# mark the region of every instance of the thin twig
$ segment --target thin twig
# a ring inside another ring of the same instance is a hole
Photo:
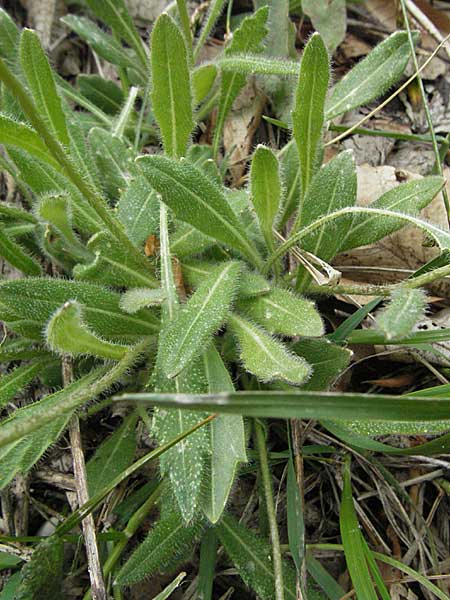
[[[431,114],[422,79],[419,75],[418,63],[407,12],[406,4],[406,0],[400,0],[405,24],[407,30],[409,43],[414,66],[417,73],[417,80],[421,94],[424,109],[430,134],[432,138],[433,149],[435,156],[437,170],[439,175],[443,178],[443,171],[439,148],[435,133]],[[448,219],[450,219],[450,204],[445,185],[442,192]],[[442,43],[445,44],[447,40],[443,40]]]
[[[444,37],[439,30],[434,24],[422,11],[412,0],[406,0],[405,3],[407,9],[420,25],[439,43],[443,41]],[[447,44],[445,44],[444,49],[449,59],[450,57],[450,46]]]
[[[424,70],[450,37],[450,33],[436,48],[419,69],[403,84],[395,92],[379,105],[359,121],[344,132],[323,145],[325,147],[330,146],[345,138],[376,114],[389,103],[406,88],[407,88],[414,79]]]
[[[95,523],[92,514],[88,514],[82,522],[83,533],[85,542],[89,573],[92,591],[92,596],[94,600],[107,600],[107,596],[101,568],[97,544],[95,528]],[[82,446],[80,429],[78,416],[74,415],[71,419],[69,426],[69,432],[73,464],[74,477],[76,485],[78,504],[80,507],[89,500],[89,494],[87,484],[86,468]],[[62,362],[62,373],[64,386],[69,385],[73,380],[73,370],[71,358],[65,355]]]

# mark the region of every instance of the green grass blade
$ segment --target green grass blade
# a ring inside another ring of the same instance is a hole
[[[285,392],[270,391],[266,392],[243,392],[215,394],[182,395],[170,394],[126,394],[121,398],[155,406],[178,407],[185,410],[204,410],[226,414],[240,414],[246,416],[266,418],[335,419],[370,421],[419,421],[430,422],[448,419],[450,408],[450,401],[448,397],[441,398],[421,396],[399,396],[350,393],[301,391],[297,392]]]
[[[347,565],[355,592],[357,600],[378,600],[377,594],[371,577],[368,565],[366,561],[363,540],[353,503],[350,470],[350,463],[347,461],[344,472],[344,486],[342,495],[340,515],[340,528],[345,557]]]

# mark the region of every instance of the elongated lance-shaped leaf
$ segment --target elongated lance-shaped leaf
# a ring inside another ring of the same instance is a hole
[[[280,288],[273,288],[269,294],[254,298],[239,300],[237,308],[257,323],[265,328],[269,333],[290,336],[321,336],[324,332],[323,322],[313,302],[295,295],[291,291]]]
[[[74,277],[79,280],[90,281],[115,286],[136,286],[157,287],[158,283],[152,271],[152,265],[144,255],[132,255],[124,250],[120,243],[107,232],[99,232],[88,241],[87,248],[95,258],[92,263],[85,265],[77,265],[74,269]]]
[[[160,193],[164,202],[170,207],[178,218],[189,223],[203,233],[239,250],[254,263],[261,267],[262,262],[257,252],[252,246],[243,227],[234,213],[221,189],[197,168],[185,161],[177,162],[165,157],[153,155],[139,158],[138,164],[154,189]]]
[[[20,60],[22,69],[26,76],[30,90],[37,108],[59,141],[64,145],[69,146],[69,139],[64,112],[63,111],[61,101],[57,91],[55,81],[47,58],[42,48],[38,35],[33,31],[28,29],[24,29],[21,36],[20,43]]]
[[[254,591],[261,600],[273,600],[275,596],[275,582],[271,556],[271,548],[269,544],[254,532],[248,529],[231,516],[225,516],[217,527],[219,538],[226,552],[234,564],[244,582]],[[296,600],[294,571],[288,563],[283,562],[283,580],[285,600]]]
[[[328,89],[330,70],[328,53],[320,35],[315,33],[310,39],[304,51],[301,63],[294,110],[292,114],[294,136],[298,149],[301,171],[301,188],[303,197],[307,191],[314,173],[317,169],[323,130],[325,120],[324,113],[325,102]]]
[[[234,54],[244,54],[248,52],[255,53],[262,51],[262,42],[267,34],[266,22],[268,15],[268,7],[262,7],[251,16],[245,18],[240,27],[233,33],[233,37],[231,43],[225,51],[226,56]],[[221,89],[219,102],[218,115],[214,137],[214,155],[217,155],[226,118],[230,111],[235,100],[244,86],[246,79],[244,74],[237,72],[222,72]]]
[[[349,150],[339,154],[320,168],[314,177],[309,188],[302,201],[299,208],[296,221],[290,234],[292,234],[324,215],[339,209],[356,205],[357,185],[356,169],[353,152]],[[321,231],[305,239],[302,243],[302,248],[325,260],[331,260],[337,252],[341,244],[340,237],[334,229],[324,227]]]
[[[8,237],[4,230],[0,229],[0,256],[4,258],[11,265],[23,273],[30,276],[35,276],[41,274],[41,268],[39,264],[21,248],[22,247]]]
[[[87,473],[87,478],[90,497],[94,496],[104,488],[116,477],[132,463],[136,450],[136,435],[135,428],[137,420],[137,414],[134,412],[127,416],[122,425],[99,446],[95,453],[86,465]]]
[[[7,146],[11,145],[19,147],[34,156],[52,165],[55,169],[60,170],[59,165],[50,154],[38,134],[28,126],[13,119],[5,115],[0,115],[0,144]]]
[[[133,58],[123,46],[110,35],[101,30],[93,21],[87,18],[72,14],[68,14],[60,20],[88,43],[91,48],[100,56],[112,64],[126,68],[136,69],[138,66]]]
[[[120,310],[119,305],[120,295],[98,285],[89,283],[58,279],[34,278],[23,280],[7,281],[0,283],[0,314],[6,311],[23,319],[32,321],[41,330],[57,309],[67,301],[72,300],[78,300],[83,306],[83,317],[86,324],[97,335],[105,336],[109,339],[129,339],[144,335],[151,336],[159,331],[159,321],[147,310],[142,310],[134,315],[128,315]]]
[[[388,340],[405,337],[409,335],[420,319],[423,318],[426,305],[426,298],[424,293],[421,289],[400,288],[393,292],[389,303],[383,311],[376,316],[376,325],[385,335]]]
[[[229,262],[219,266],[208,276],[171,323],[160,343],[159,351],[161,355],[162,367],[168,377],[172,378],[178,375],[201,351],[227,319],[237,290],[240,265],[236,262]]]
[[[94,14],[102,21],[109,25],[114,32],[131,46],[136,52],[144,69],[147,67],[148,61],[143,43],[123,0],[87,0],[87,4]]]
[[[169,156],[180,157],[185,155],[187,147],[194,125],[192,110],[192,98],[189,65],[185,38],[173,20],[166,14],[162,14],[157,20],[152,31],[151,44],[152,86],[152,109],[160,129],[165,151]]]
[[[176,578],[157,595],[153,600],[166,600],[170,598],[175,590],[180,586],[187,574],[187,573],[182,571]]]
[[[0,57],[4,58],[12,62],[16,55],[20,35],[17,27],[13,20],[3,8],[0,8]]]
[[[322,228],[325,224],[334,225],[338,230],[348,223],[348,217],[358,217],[362,216],[369,217],[373,224],[373,217],[379,217],[377,221],[378,227],[376,234],[376,239],[372,239],[373,232],[371,230],[361,233],[362,241],[355,246],[365,245],[382,238],[406,225],[411,225],[425,232],[429,237],[433,239],[440,248],[446,249],[450,248],[450,234],[439,227],[422,219],[409,215],[386,209],[367,207],[349,207],[331,213],[322,217],[289,238],[286,242],[279,246],[266,263],[264,270],[269,270],[273,262],[286,253],[293,246],[297,244],[304,238]]]
[[[247,75],[257,74],[270,76],[275,75],[292,78],[298,78],[300,63],[290,60],[283,60],[266,56],[254,55],[250,53],[242,54],[225,55],[217,58],[217,63],[224,72],[236,72]]]
[[[166,292],[161,288],[152,289],[148,288],[133,288],[124,293],[121,297],[120,302],[120,308],[124,311],[130,314],[134,314],[143,308],[151,306],[160,306],[167,298]]]
[[[410,57],[410,50],[407,33],[403,31],[397,31],[378,45],[370,52],[368,56],[349,71],[334,87],[326,108],[326,119],[331,119],[341,114],[371,101],[382,95],[402,77]],[[415,42],[419,35],[414,34]]]
[[[107,370],[103,369],[94,369],[87,375],[78,379],[67,387],[37,402],[14,411],[10,417],[3,421],[0,429],[7,428],[13,429],[19,427],[25,420],[32,424],[38,415],[48,415],[45,423],[41,422],[36,429],[23,436],[19,435],[10,443],[3,445],[0,449],[0,462],[2,466],[0,473],[0,489],[4,488],[14,477],[18,473],[25,473],[40,459],[43,454],[59,437],[71,416],[75,408],[68,412],[55,414],[55,409],[61,401],[65,400],[71,395],[76,394],[87,388]]]
[[[442,188],[443,184],[442,178],[438,176],[429,176],[419,180],[410,181],[388,191],[370,204],[369,208],[385,209],[412,215],[416,215],[433,200]],[[346,224],[342,234],[336,236],[341,238],[340,251],[348,250],[360,246],[373,243],[386,236],[402,226],[400,220],[396,225],[395,221],[387,221],[374,215],[358,215]]]
[[[257,273],[252,272],[245,268],[244,262],[242,268],[242,276],[240,277],[237,295],[243,298],[255,297],[269,293],[271,288],[269,282]],[[210,262],[197,259],[190,259],[192,260],[183,261],[182,266],[184,280],[192,287],[196,288],[200,286],[205,278],[216,268],[217,264]]]
[[[278,160],[274,153],[267,147],[259,145],[256,150],[253,156],[250,175],[251,187],[251,199],[255,209],[264,236],[269,249],[273,249],[274,245],[272,229],[279,209],[282,192],[280,176],[280,170]]]
[[[146,538],[137,548],[120,570],[115,581],[118,586],[130,585],[141,581],[157,572],[173,570],[191,554],[194,545],[204,529],[204,523],[198,520],[187,526],[176,511],[171,510],[166,512],[154,526]]]
[[[340,519],[340,528],[346,561],[357,597],[366,600],[377,600],[378,597],[375,589],[365,557],[363,540],[353,503],[350,470],[349,462],[344,469],[344,486],[341,504]]]
[[[117,360],[123,358],[128,349],[127,347],[102,340],[90,331],[83,322],[82,317],[82,309],[80,304],[74,301],[69,301],[64,304],[55,314],[50,320],[46,329],[46,335],[47,341],[51,349],[55,351],[75,356],[86,354],[108,359]]]
[[[302,358],[292,354],[281,342],[273,338],[263,329],[237,315],[233,314],[230,318],[230,324],[233,332],[236,336],[240,350],[240,357],[245,369],[257,377],[260,381],[267,382],[278,380],[284,381],[293,385],[299,385],[307,379],[310,373],[310,367]]]
[[[0,406],[6,405],[20,390],[25,388],[42,370],[50,362],[48,356],[34,360],[28,364],[23,364],[12,371],[5,374],[0,377]]]
[[[328,339],[322,337],[320,338],[305,338],[295,342],[291,349],[296,353],[301,356],[311,365],[313,370],[312,375],[308,381],[302,385],[302,390],[314,390],[323,391],[328,389],[348,365],[353,354],[352,351],[339,345],[331,343]]]
[[[301,196],[301,176],[300,165],[297,146],[294,139],[287,143],[280,154],[281,169],[283,178],[284,196],[279,225],[280,228],[285,225],[289,218],[295,210],[300,209],[299,204],[299,200]]]
[[[103,78],[99,75],[95,74],[86,75],[81,73],[77,78],[77,86],[81,94],[91,103],[103,111],[106,115],[115,116],[119,113],[123,105],[125,99],[124,94],[120,87],[113,81]]]
[[[209,475],[206,484],[206,491],[203,496],[202,507],[210,522],[217,523],[224,510],[230,494],[239,463],[246,462],[246,440],[243,419],[240,415],[221,415],[210,424],[211,448],[210,467],[207,471]],[[204,353],[203,358],[206,378],[208,383],[208,391],[211,393],[229,391],[234,391],[234,387],[229,374],[215,346],[211,345],[209,349]]]
[[[209,437],[204,429],[198,431],[191,437],[171,449],[160,458],[161,473],[169,475],[175,497],[185,523],[191,523],[198,505],[201,488],[204,459],[209,450]],[[162,310],[162,329],[159,339],[160,348],[164,342],[166,333],[180,310],[173,272],[168,230],[167,208],[161,201],[160,206],[160,224],[161,286],[166,298]],[[207,390],[202,362],[198,361],[181,377],[170,379],[166,377],[161,364],[163,355],[159,348],[151,383],[155,390],[179,392],[190,389],[194,393]],[[169,411],[159,410],[154,411],[153,428],[158,440],[162,443],[169,441],[194,425],[201,417],[198,413],[181,411],[177,409]]]
[[[118,204],[118,217],[124,226],[128,236],[137,246],[140,246],[148,236],[156,233],[159,229],[159,204],[157,192],[153,190],[146,178],[140,174],[131,181],[122,194]]]

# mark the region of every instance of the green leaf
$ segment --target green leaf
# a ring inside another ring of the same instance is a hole
[[[151,44],[152,70],[152,108],[157,122],[160,128],[165,151],[170,156],[178,157],[185,156],[188,144],[194,125],[192,110],[192,97],[188,58],[184,36],[170,16],[164,13],[157,20],[152,31]]]
[[[159,330],[159,321],[147,310],[143,310],[132,316],[122,312],[119,307],[120,295],[95,284],[58,279],[32,278],[24,280],[7,281],[0,283],[0,312],[5,308],[12,313],[35,323],[41,330],[56,310],[67,301],[76,300],[83,305],[83,316],[87,327],[97,335],[105,336],[109,339],[128,339],[146,335],[153,335]]]
[[[123,46],[110,35],[101,30],[92,20],[72,14],[61,17],[61,21],[88,43],[91,48],[100,56],[112,64],[126,68],[137,69],[136,61]],[[84,92],[80,85],[80,91]]]
[[[55,169],[60,170],[59,164],[53,158],[49,153],[46,146],[36,132],[28,126],[4,115],[0,115],[0,143],[6,146],[10,145],[19,147],[34,156],[52,165]]]
[[[377,600],[378,597],[371,577],[368,565],[365,559],[365,554],[363,540],[353,503],[350,470],[349,462],[347,464],[344,471],[344,485],[341,504],[340,519],[340,528],[347,566],[350,573],[351,578],[358,600]]]
[[[271,547],[265,540],[230,516],[225,516],[217,527],[218,536],[226,552],[234,564],[244,582],[253,590],[261,600],[273,600],[275,596],[275,583],[271,557]],[[286,600],[296,600],[294,570],[284,561],[283,566],[283,575],[284,593]]]
[[[267,382],[278,380],[284,381],[293,385],[298,385],[307,379],[310,373],[309,365],[301,358],[293,354],[279,341],[271,337],[265,330],[234,314],[230,317],[230,325],[237,339],[240,350],[240,357],[245,369],[257,377],[260,381]]]
[[[176,230],[172,236],[171,243],[172,252],[179,258],[194,256],[215,245],[215,240],[202,233],[187,223],[178,222]]]
[[[200,104],[209,94],[215,82],[217,75],[217,68],[215,64],[204,64],[206,65],[201,65],[194,70],[192,74],[192,86],[194,99],[196,105]]]
[[[317,391],[327,390],[348,365],[352,356],[352,351],[332,343],[323,337],[315,339],[303,339],[298,341],[292,346],[292,350],[297,354],[305,359],[312,367],[312,374],[310,378],[306,383],[302,385],[302,390]]]
[[[199,52],[200,52],[222,11],[227,0],[213,0],[210,4],[208,9],[208,13],[204,24],[199,36],[195,49],[194,54],[194,60],[198,59]]]
[[[87,472],[87,478],[90,497],[94,496],[104,488],[118,475],[123,471],[132,463],[136,450],[136,433],[135,428],[137,420],[137,413],[132,413],[124,420],[123,424],[102,443],[97,449],[94,455],[88,462],[86,466]]]
[[[345,37],[347,23],[346,6],[345,0],[331,0],[331,2],[327,0],[302,0],[302,9],[306,15],[310,18],[314,27],[321,35],[329,51],[333,52]]]
[[[156,596],[155,596],[153,600],[166,600],[171,597],[172,593],[180,586],[183,580],[186,576],[186,572],[181,572],[177,577]]]
[[[242,263],[242,275],[239,279],[237,296],[244,298],[251,298],[269,293],[271,288],[269,282],[264,278],[258,274],[250,271],[246,268],[244,263]],[[212,271],[216,268],[217,264],[198,259],[191,259],[182,262],[183,278],[192,288],[198,288],[202,283],[205,277],[209,276]]]
[[[376,316],[376,325],[385,335],[388,340],[405,337],[412,333],[414,327],[421,318],[423,318],[426,306],[426,298],[424,293],[421,289],[399,288],[392,293],[390,301],[386,307]]]
[[[22,209],[12,204],[3,201],[0,205],[0,217],[6,219],[18,220],[27,222],[32,223],[36,223],[36,219],[33,214]]]
[[[429,176],[421,179],[404,183],[386,192],[375,201],[370,204],[369,208],[385,209],[410,215],[416,215],[432,201],[442,188],[443,182],[439,176]],[[352,220],[345,224],[346,229],[342,235],[336,236],[341,238],[340,252],[357,247],[373,243],[405,225],[400,220],[384,219],[376,215],[368,215],[355,216]]]
[[[253,262],[260,265],[261,260],[247,238],[247,234],[233,211],[229,205],[225,196],[221,189],[197,168],[185,161],[177,162],[165,157],[153,155],[138,158],[138,164],[154,189],[161,194],[163,200],[173,211],[178,218],[189,223],[201,232],[241,251]]]
[[[123,0],[86,0],[89,8],[99,19],[111,27],[114,32],[131,46],[136,52],[143,67],[147,67],[147,57],[143,43]]]
[[[28,364],[22,365],[16,368],[12,371],[5,374],[0,377],[0,407],[5,406],[10,400],[14,398],[17,393],[28,385],[42,370],[49,362],[49,357],[43,357],[33,361]]]
[[[237,54],[219,56],[216,60],[221,69],[226,72],[235,72],[247,75],[257,74],[269,76],[274,75],[291,78],[293,77],[297,78],[299,73],[299,62],[284,60],[263,56],[256,54],[246,53],[241,55]]]
[[[105,192],[112,201],[117,201],[121,192],[127,188],[129,179],[135,167],[134,162],[134,154],[126,145],[122,140],[103,129],[95,127],[89,133],[88,140],[93,152],[97,167],[104,183]]]
[[[158,283],[153,273],[152,263],[143,255],[133,255],[125,250],[120,243],[107,232],[99,232],[90,239],[87,245],[88,250],[96,257],[89,265],[77,265],[73,271],[75,279],[83,281],[90,281],[115,286],[135,286],[156,287]]]
[[[42,48],[38,35],[33,31],[25,28],[22,32],[20,42],[20,60],[22,69],[26,76],[28,84],[37,108],[42,117],[43,117],[58,140],[65,146],[69,146],[69,139],[64,112],[62,107],[61,100],[57,92],[55,81],[47,58]]]
[[[274,247],[272,230],[279,209],[282,192],[279,163],[277,158],[271,150],[263,145],[259,145],[253,155],[250,174],[251,192],[251,199],[254,206],[263,233],[267,244],[270,249]]]
[[[407,33],[403,31],[397,31],[378,45],[370,52],[368,56],[349,71],[346,76],[337,83],[327,104],[326,111],[326,119],[332,119],[341,114],[368,103],[382,95],[402,77],[410,57],[410,50]],[[419,37],[415,35],[415,41]]]
[[[119,586],[130,585],[137,583],[158,572],[170,571],[175,568],[191,554],[193,546],[202,533],[204,525],[198,520],[187,526],[176,511],[166,511],[164,515],[154,526],[146,538],[139,546],[120,570],[114,583]]]
[[[211,273],[183,307],[171,324],[160,343],[160,350],[163,370],[170,379],[177,376],[203,349],[228,317],[236,292],[240,270],[240,265],[236,262],[229,262],[219,266]]]
[[[287,521],[289,548],[296,567],[298,577],[301,577],[301,570],[304,559],[305,539],[304,506],[297,481],[296,474],[292,457],[289,457],[287,469]]]
[[[135,288],[129,290],[122,295],[120,301],[120,308],[127,313],[134,314],[143,308],[151,306],[157,306],[162,304],[167,298],[165,291],[160,288],[153,289],[147,288]]]
[[[356,169],[353,152],[349,150],[339,154],[320,168],[314,177],[309,188],[301,202],[293,232],[304,228],[322,216],[345,207],[351,207],[356,204],[357,192],[357,184]],[[301,248],[327,261],[331,260],[337,253],[341,245],[340,235],[337,235],[335,229],[328,226],[305,238]]]
[[[399,397],[390,395],[308,391],[288,392],[241,392],[203,395],[199,394],[125,394],[120,398],[165,407],[175,407],[185,410],[202,410],[227,414],[240,414],[244,416],[287,419],[291,418],[308,419],[336,419],[387,422],[391,421],[408,422],[430,422],[448,419],[450,407],[450,398],[434,398],[408,395]]]
[[[44,596],[56,600],[63,600],[64,597],[62,588],[64,548],[63,542],[55,536],[52,536],[38,544],[33,553],[31,560],[25,564],[21,571],[21,582],[16,592],[15,600],[38,600]]]
[[[296,94],[295,107],[292,113],[293,131],[298,150],[301,170],[301,186],[302,194],[305,195],[318,164],[318,158],[321,147],[322,133],[325,121],[324,110],[325,102],[328,89],[330,72],[328,53],[320,35],[315,33],[310,39],[304,51],[300,67],[300,71]]]
[[[423,231],[442,249],[450,249],[450,234],[438,226],[413,216],[386,209],[367,207],[347,207],[323,216],[299,232],[289,238],[286,242],[279,246],[266,263],[264,271],[269,270],[272,264],[287,252],[302,239],[320,229],[326,224],[332,224],[337,228],[343,227],[347,230],[349,218],[364,216],[373,223],[377,217],[376,239],[380,239],[406,225],[411,225]],[[373,231],[369,228],[360,233],[360,242],[355,246],[365,245],[377,240],[368,239],[373,235]]]
[[[77,78],[77,84],[80,91],[87,99],[108,115],[114,116],[119,113],[124,102],[124,95],[120,87],[112,81],[95,74],[90,75],[80,74]]]
[[[211,454],[209,467],[207,471],[209,476],[206,485],[207,489],[203,497],[202,508],[211,523],[217,523],[221,516],[228,501],[239,463],[247,461],[246,450],[246,439],[243,418],[238,415],[222,415],[213,420],[210,426],[211,446]],[[204,361],[205,373],[208,384],[208,391],[212,393],[235,390],[229,374],[219,354],[212,344],[204,354]]]
[[[103,223],[96,213],[90,206],[84,198],[65,176],[49,165],[19,149],[10,148],[8,153],[18,167],[21,176],[24,181],[32,190],[38,196],[46,195],[63,194],[69,196],[73,215],[74,224],[79,231],[90,234],[95,233],[104,227]]]
[[[3,8],[0,8],[0,57],[4,58],[12,62],[15,59],[20,36],[19,31],[13,20]]]
[[[39,264],[24,251],[20,245],[10,239],[4,230],[0,229],[0,256],[6,260],[11,265],[23,273],[30,276],[35,276],[41,274],[41,268]]]
[[[121,197],[118,204],[118,217],[124,226],[128,236],[132,240],[135,245],[139,246],[146,240],[148,236],[157,232],[159,228],[159,203],[157,193],[152,188],[145,177],[140,175],[131,180]]]
[[[290,290],[279,288],[273,288],[268,294],[254,298],[239,300],[237,308],[249,318],[265,328],[269,333],[290,336],[321,336],[324,332],[323,322],[312,301],[296,296]]]
[[[50,320],[46,328],[46,336],[48,344],[53,351],[75,356],[85,354],[89,354],[95,356],[113,360],[119,360],[123,358],[128,349],[128,347],[104,341],[95,335],[87,328],[82,319],[82,308],[80,304],[74,301],[68,301],[56,312]]]
[[[268,17],[268,7],[262,7],[252,15],[245,18],[239,28],[235,30],[230,44],[225,51],[225,56],[229,56],[235,54],[257,53],[262,51],[262,42],[267,34],[266,22]],[[235,100],[244,86],[246,79],[245,75],[237,72],[222,72],[218,114],[214,138],[214,155],[217,155],[225,122]]]
[[[285,145],[280,154],[282,173],[285,193],[281,212],[281,216],[279,225],[283,227],[295,210],[299,208],[299,204],[301,196],[301,175],[299,158],[297,146],[294,142],[296,140],[292,140]]]

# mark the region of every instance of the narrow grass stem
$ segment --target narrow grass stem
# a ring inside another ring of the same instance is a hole
[[[275,585],[275,596],[276,600],[284,600],[284,591],[282,562],[279,535],[276,516],[273,493],[264,431],[263,427],[259,421],[255,420],[255,433],[256,441],[259,457],[262,480],[266,503],[267,515],[269,523],[272,547]]]
[[[420,72],[411,31],[406,4],[405,0],[400,0],[404,20],[411,52],[414,67],[417,74],[417,80],[421,95],[430,135],[432,139],[433,150],[435,155],[436,165],[439,175],[443,176],[443,172],[438,143],[436,137],[431,114],[422,79],[419,75]],[[445,206],[447,213],[448,219],[450,219],[450,202],[445,187],[444,187],[442,191]],[[446,39],[442,42],[445,43]]]

